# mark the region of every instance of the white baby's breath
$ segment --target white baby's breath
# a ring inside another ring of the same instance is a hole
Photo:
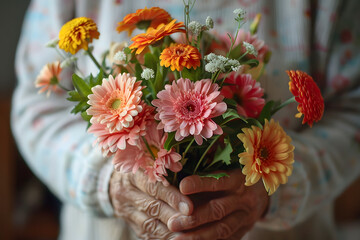
[[[206,26],[208,29],[212,29],[214,26],[214,21],[213,20],[209,15],[206,19]]]
[[[255,56],[256,58],[258,54],[258,53],[254,46],[253,45],[249,43],[244,41],[243,44],[243,45],[248,53]]]
[[[205,65],[205,71],[212,73],[215,73],[219,71],[221,72],[225,72],[230,71],[230,70],[235,71],[239,70],[240,66],[240,64],[238,60],[234,59],[230,59],[221,55],[217,55],[213,53],[210,53],[204,57],[205,61],[209,62]]]
[[[154,78],[154,72],[153,70],[149,68],[145,68],[141,74],[141,77],[146,80],[150,80],[150,79]]]
[[[202,27],[202,26],[199,22],[195,21],[193,21],[189,23],[188,28],[191,34],[192,33],[193,35],[197,35],[196,36],[200,34]]]
[[[119,62],[126,61],[127,56],[126,55],[124,51],[118,51],[114,56],[114,62]]]

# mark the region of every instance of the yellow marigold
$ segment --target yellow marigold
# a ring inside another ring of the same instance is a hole
[[[250,186],[256,183],[261,177],[264,184],[265,188],[269,195],[273,194],[279,186],[281,184],[285,184],[292,172],[294,159],[294,155],[293,153],[294,147],[291,143],[291,139],[285,132],[280,125],[273,120],[269,121],[265,120],[264,128],[262,129],[253,125],[252,128],[246,128],[242,129],[243,133],[238,134],[238,138],[242,141],[246,152],[243,152],[238,155],[240,163],[244,165],[242,171],[245,176],[246,174],[245,183],[246,186]]]
[[[185,67],[189,69],[193,67],[195,69],[200,66],[200,63],[201,55],[197,48],[189,45],[183,44],[172,44],[171,46],[163,50],[160,56],[161,61],[160,64],[161,66],[170,67],[173,72],[176,68],[177,71],[182,71],[184,66]]]
[[[172,18],[171,18],[170,14],[163,9],[158,7],[146,8],[146,7],[143,9],[139,9],[134,13],[129,14],[124,17],[122,21],[118,23],[117,30],[118,32],[127,31],[128,31],[129,36],[130,36],[135,28],[145,29],[149,27],[156,28],[161,24],[166,24],[170,22]]]
[[[131,39],[133,42],[129,47],[133,52],[136,48],[136,54],[140,54],[147,46],[152,44],[164,38],[164,37],[176,32],[185,32],[183,22],[175,23],[177,19],[173,19],[170,23],[166,24],[161,24],[156,28],[148,28],[147,32],[135,36]]]
[[[61,29],[59,33],[59,47],[65,51],[75,55],[80,49],[88,50],[88,44],[91,43],[94,38],[98,39],[100,34],[97,29],[97,27],[95,23],[92,19],[84,17],[80,17],[71,20],[64,24]]]

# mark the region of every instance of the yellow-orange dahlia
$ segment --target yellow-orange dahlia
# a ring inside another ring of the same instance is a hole
[[[64,24],[61,29],[59,33],[59,48],[63,49],[63,50],[72,54],[76,53],[81,49],[88,50],[88,44],[92,42],[94,38],[98,39],[100,34],[97,29],[97,25],[92,19],[84,17],[80,17],[71,20]]]
[[[129,47],[133,52],[136,48],[136,54],[140,54],[147,46],[152,44],[173,33],[178,32],[185,32],[183,22],[176,23],[176,19],[173,19],[170,23],[166,24],[161,24],[156,28],[148,28],[147,32],[135,36],[131,39],[133,42]]]
[[[145,29],[149,27],[156,28],[161,24],[166,24],[170,22],[172,18],[171,17],[169,13],[163,9],[158,7],[146,8],[146,7],[143,9],[139,9],[134,13],[129,14],[124,17],[122,21],[118,23],[117,30],[118,32],[127,31],[128,31],[128,35],[130,36],[135,28]]]
[[[285,132],[279,124],[273,120],[270,121],[266,120],[263,129],[255,126],[251,128],[242,128],[243,133],[238,134],[238,138],[242,141],[246,152],[243,152],[238,155],[240,163],[244,165],[242,171],[245,176],[246,174],[245,181],[246,179],[245,185],[250,186],[256,183],[261,177],[265,188],[269,195],[273,194],[279,186],[281,184],[285,184],[292,172],[294,159],[294,155],[293,153],[294,147],[291,143],[291,139]]]
[[[304,72],[300,71],[296,71],[290,70],[292,71],[286,71],[290,78],[289,85],[289,89],[295,97],[295,99],[299,104],[297,108],[299,112],[295,116],[299,119],[303,114],[304,116],[302,123],[303,124],[307,123],[311,128],[314,122],[318,122],[322,118],[324,110],[324,101],[322,96],[320,90],[314,81],[311,76],[310,76]]]
[[[182,44],[172,44],[171,46],[163,50],[160,56],[161,61],[160,64],[161,66],[170,67],[173,72],[176,68],[177,71],[182,71],[184,67],[189,68],[187,69],[193,68],[195,69],[200,66],[201,55],[197,48],[190,45]]]

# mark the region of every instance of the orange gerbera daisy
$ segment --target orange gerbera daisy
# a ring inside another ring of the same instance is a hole
[[[81,49],[88,50],[88,44],[91,43],[94,38],[98,39],[100,34],[97,29],[97,27],[95,23],[92,19],[84,17],[80,17],[71,20],[64,24],[61,29],[59,33],[59,48],[63,49],[63,50],[72,54],[76,53]]]
[[[270,121],[266,120],[263,129],[255,126],[251,128],[242,128],[243,133],[238,134],[238,138],[242,141],[245,149],[245,152],[238,154],[240,163],[244,165],[242,171],[245,176],[246,174],[245,183],[246,186],[250,186],[256,183],[261,177],[264,184],[265,188],[269,195],[273,194],[279,186],[281,184],[285,184],[292,172],[294,159],[294,155],[293,153],[294,147],[291,143],[291,139],[285,132],[278,123],[273,120]]]
[[[324,101],[322,96],[320,90],[314,81],[311,76],[310,76],[304,72],[300,71],[294,71],[286,71],[290,79],[289,85],[289,89],[295,97],[295,99],[299,104],[297,108],[299,112],[295,116],[299,119],[304,113],[304,117],[302,123],[302,124],[307,123],[311,128],[314,121],[317,122],[322,118],[324,110]]]
[[[131,39],[133,42],[129,47],[133,52],[136,48],[136,54],[140,54],[147,46],[152,44],[173,33],[178,32],[186,32],[183,28],[184,26],[183,22],[175,23],[177,19],[173,19],[170,23],[166,24],[161,24],[156,28],[148,28],[147,32],[135,36]]]
[[[139,9],[134,13],[129,14],[124,17],[122,21],[118,23],[117,30],[118,32],[127,31],[128,31],[129,36],[130,36],[135,28],[143,29],[147,29],[149,27],[156,28],[161,24],[166,24],[170,22],[172,18],[171,18],[170,14],[163,9],[158,7],[146,8],[146,7],[143,9]]]
[[[173,72],[176,68],[177,71],[182,71],[184,66],[185,67],[189,69],[193,67],[195,69],[200,66],[200,63],[201,55],[197,48],[189,45],[183,44],[172,44],[171,46],[163,50],[160,56],[161,61],[160,64],[161,66],[170,67]]]
[[[46,64],[42,69],[36,79],[35,83],[35,87],[40,88],[39,93],[41,93],[47,91],[47,96],[49,96],[51,92],[60,92],[61,90],[58,85],[58,84],[60,80],[59,76],[62,70],[61,66],[60,68],[60,63],[61,62],[57,61],[55,62]]]

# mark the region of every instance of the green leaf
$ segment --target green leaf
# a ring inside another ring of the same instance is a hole
[[[160,60],[154,56],[156,55],[153,55],[153,54],[149,52],[150,53],[146,53],[144,57],[145,60],[144,64],[146,67],[151,69],[155,71],[153,72],[156,72],[157,66],[157,62]]]
[[[160,67],[160,63],[157,64],[157,69],[154,84],[155,91],[156,95],[160,90],[162,90],[164,86],[164,76],[166,76],[167,70],[165,67],[161,66]]]
[[[255,126],[256,126],[262,129],[263,127],[264,126],[260,123],[262,122],[260,122],[256,119],[252,118],[247,118],[247,121],[250,126],[254,125]]]
[[[223,102],[224,101],[228,106],[236,107],[237,106],[237,102],[233,99],[224,98]]]
[[[238,44],[237,46],[232,49],[229,55],[229,58],[233,59],[237,59],[243,54],[242,49],[242,44]]]
[[[223,177],[229,177],[229,175],[223,172],[219,172],[221,173],[211,173],[204,175],[199,176],[202,177],[209,177],[217,179],[217,180]]]
[[[187,78],[191,80],[192,81],[196,81],[200,79],[201,79],[201,67],[197,67],[196,70],[192,68],[188,69],[187,68],[183,68],[183,70],[181,72],[183,78]]]
[[[267,102],[263,108],[258,118],[258,121],[263,124],[264,124],[266,118],[267,119],[269,120],[271,118],[271,114],[274,106],[275,104],[276,103],[272,100],[268,102]]]
[[[164,148],[168,151],[171,149],[174,143],[174,140],[176,143],[175,136],[175,131],[173,132],[168,133],[167,139],[166,140],[164,144]]]
[[[224,140],[225,146],[222,150],[220,146],[218,146],[218,147],[213,160],[210,166],[220,161],[223,161],[226,165],[230,165],[231,163],[231,154],[233,151],[232,145],[228,139],[226,139]]]
[[[225,125],[227,122],[237,119],[239,119],[245,122],[246,124],[247,122],[247,121],[244,117],[239,115],[235,109],[230,108],[229,107],[223,115],[222,113],[222,116],[225,121],[221,122],[221,125]]]
[[[135,75],[138,81],[139,80],[141,79],[141,74],[143,70],[140,64],[138,63],[136,63],[135,66]]]
[[[74,102],[78,101],[81,101],[83,99],[77,91],[73,90],[72,91],[68,91],[69,97],[66,99],[70,101],[76,101]]]
[[[132,50],[128,47],[127,47],[123,49],[124,53],[126,54],[130,54]]]
[[[92,92],[88,84],[82,78],[75,74],[72,75],[73,84],[75,88],[79,93],[82,97],[86,97],[90,94],[92,94]]]
[[[80,102],[72,109],[71,113],[76,113],[74,114],[81,112],[86,111],[86,109],[87,109],[91,106],[89,106],[86,101],[82,101]]]
[[[81,114],[82,117],[85,121],[90,122],[90,119],[93,117],[90,115],[88,115],[86,111],[83,111]]]
[[[244,62],[241,62],[241,64],[245,65],[249,65],[251,68],[256,67],[259,65],[259,61],[255,59],[250,59]]]

